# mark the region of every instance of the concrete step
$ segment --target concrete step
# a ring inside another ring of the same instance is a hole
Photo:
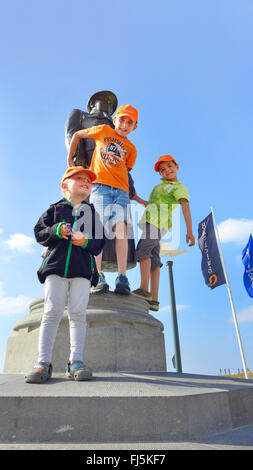
[[[249,380],[164,372],[126,372],[114,373],[96,372],[90,382],[74,382],[66,378],[64,374],[55,374],[51,380],[45,384],[37,385],[24,383],[23,374],[0,374],[0,443],[92,443],[171,442],[190,441],[229,431],[239,427],[253,425],[253,381]]]
[[[206,438],[196,439],[191,441],[169,442],[164,441],[160,442],[148,442],[100,443],[49,443],[45,442],[33,443],[10,443],[0,444],[0,450],[11,451],[15,450],[19,451],[18,460],[25,453],[24,457],[27,461],[26,451],[50,451],[50,462],[55,451],[58,465],[59,463],[59,452],[64,451],[62,458],[65,464],[69,454],[73,462],[73,451],[75,451],[75,464],[76,462],[76,453],[81,454],[81,463],[88,462],[88,458],[96,456],[98,457],[105,456],[120,456],[123,461],[122,455],[127,457],[127,461],[131,463],[135,468],[137,465],[136,454],[147,455],[164,455],[169,458],[168,463],[171,462],[169,451],[176,450],[253,450],[253,425],[234,429],[223,433],[213,435]],[[11,456],[16,456],[12,452]],[[167,463],[166,460],[162,463]],[[117,468],[122,468],[118,465]]]

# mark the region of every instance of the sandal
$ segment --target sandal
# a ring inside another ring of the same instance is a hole
[[[76,381],[81,381],[90,380],[92,376],[92,371],[81,361],[75,361],[72,363],[68,362],[67,366],[67,370],[66,373],[67,377],[75,380]]]
[[[152,298],[151,293],[143,289],[139,288],[137,289],[133,291],[132,290],[132,295],[134,295],[143,299],[147,301],[152,301]]]
[[[38,384],[43,383],[50,379],[52,375],[52,366],[51,362],[50,364],[44,362],[40,362],[36,364],[35,364],[32,371],[26,375],[25,374],[24,381],[27,383],[36,383]]]
[[[159,303],[158,301],[150,300],[149,302],[148,300],[150,307],[149,305],[149,310],[155,311],[159,311]]]

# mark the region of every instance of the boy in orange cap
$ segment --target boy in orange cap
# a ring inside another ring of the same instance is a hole
[[[86,336],[86,308],[88,303],[91,285],[96,285],[98,278],[94,256],[100,252],[104,245],[103,228],[100,226],[101,238],[94,238],[98,230],[98,223],[94,207],[84,200],[89,196],[93,182],[96,178],[95,173],[82,167],[75,166],[67,169],[61,181],[62,192],[64,197],[56,203],[51,205],[40,217],[34,228],[36,240],[42,245],[47,248],[47,252],[38,271],[39,282],[45,283],[45,293],[44,312],[42,318],[39,337],[38,354],[38,361],[31,372],[25,375],[25,383],[42,383],[50,379],[52,372],[51,358],[58,326],[64,311],[66,299],[68,298],[68,311],[70,330],[70,355],[67,367],[67,376],[77,381],[88,380],[92,375],[91,371],[83,362],[83,354]]]
[[[126,234],[126,224],[129,219],[128,212],[128,208],[130,204],[129,195],[129,190],[128,173],[133,167],[136,159],[137,153],[135,146],[126,137],[137,128],[138,112],[132,105],[124,105],[119,107],[113,120],[114,129],[107,125],[100,125],[87,129],[83,129],[74,133],[70,144],[68,156],[68,164],[73,166],[73,157],[80,138],[94,138],[96,145],[91,162],[90,169],[96,173],[97,178],[95,183],[92,188],[90,199],[99,215],[103,224],[107,226],[107,235],[113,231],[116,237],[115,246],[118,268],[118,275],[116,280],[115,293],[124,294],[130,294],[130,288],[126,273],[127,264],[128,242]],[[102,260],[102,252],[96,257],[96,261],[99,272],[99,281],[97,286],[92,292],[105,292],[110,289],[101,270]]]
[[[154,167],[155,171],[159,173],[162,178],[162,183],[154,187],[149,198],[148,205],[139,223],[143,231],[141,238],[138,243],[136,251],[136,259],[140,262],[141,278],[141,283],[140,288],[132,292],[132,294],[145,299],[150,303],[150,310],[159,311],[158,295],[160,275],[160,268],[162,265],[160,258],[160,240],[172,225],[171,220],[171,214],[177,205],[181,204],[187,230],[186,237],[186,242],[192,247],[195,243],[195,239],[192,232],[192,225],[190,208],[189,203],[189,193],[185,185],[177,181],[177,174],[179,166],[173,157],[169,155],[164,155],[158,159]],[[149,292],[149,281],[151,281],[151,292]],[[163,209],[167,206],[166,211]]]

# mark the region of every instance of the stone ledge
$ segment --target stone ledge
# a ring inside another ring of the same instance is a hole
[[[79,383],[68,380],[63,374],[56,374],[48,383],[41,385],[24,384],[22,375],[17,374],[0,376],[0,442],[67,442],[92,443],[101,442],[176,442],[201,438],[228,431],[239,427],[253,424],[253,381],[184,374],[153,372],[125,372],[118,373],[96,373],[92,381]]]

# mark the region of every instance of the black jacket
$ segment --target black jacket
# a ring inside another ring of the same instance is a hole
[[[104,231],[99,216],[96,212],[93,205],[83,201],[79,208],[75,209],[67,199],[64,198],[56,203],[51,205],[47,211],[43,213],[34,227],[34,231],[36,239],[41,245],[48,248],[46,254],[37,274],[41,283],[44,283],[47,276],[51,274],[56,274],[64,278],[82,277],[91,280],[91,285],[95,286],[98,281],[98,273],[94,257],[100,253],[105,243]],[[60,227],[63,222],[71,224],[73,231],[81,231],[86,237],[86,244],[82,247],[73,245],[71,237],[67,240],[62,238],[60,234]]]

